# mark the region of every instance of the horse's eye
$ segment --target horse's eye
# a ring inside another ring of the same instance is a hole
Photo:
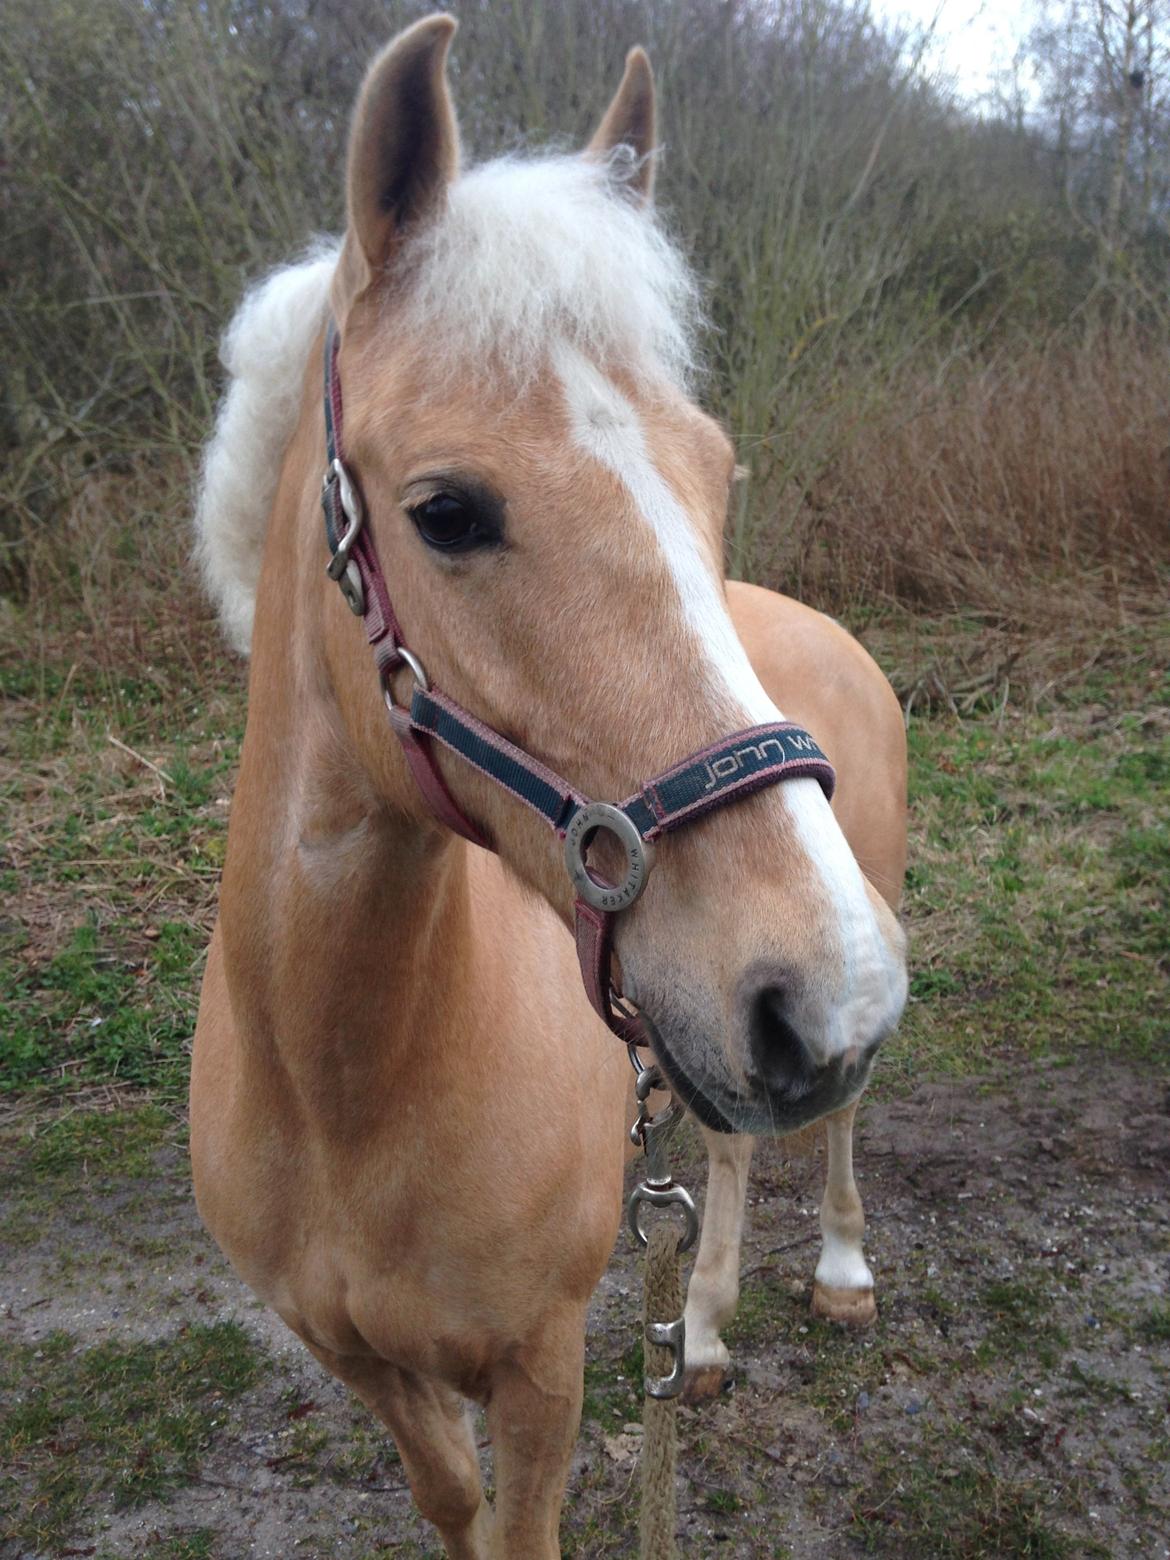
[[[409,514],[421,537],[428,546],[447,553],[458,552],[496,543],[500,540],[499,530],[494,518],[477,502],[466,496],[446,491],[440,491],[409,507]]]

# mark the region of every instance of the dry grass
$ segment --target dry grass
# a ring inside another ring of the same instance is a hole
[[[1164,341],[1095,334],[1076,344],[1041,348],[1023,343],[1014,353],[952,363],[940,384],[917,369],[858,427],[823,473],[804,488],[792,477],[777,496],[782,525],[761,541],[768,573],[822,604],[856,611],[857,602],[893,599],[907,606],[982,615],[1018,627],[1102,628],[1157,604],[1170,560],[1170,440],[1165,419],[1170,350]]]

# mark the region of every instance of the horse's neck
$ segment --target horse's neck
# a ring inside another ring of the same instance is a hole
[[[233,811],[221,902],[221,925],[237,1035],[253,1070],[285,1079],[314,1112],[352,1125],[362,1109],[410,1071],[424,1069],[435,1028],[429,1004],[436,989],[454,989],[469,976],[469,923],[466,848],[388,802],[358,765],[312,637],[313,612],[291,617],[273,610],[275,633],[262,599],[257,625],[246,740]],[[273,599],[288,602],[292,583],[274,570]]]

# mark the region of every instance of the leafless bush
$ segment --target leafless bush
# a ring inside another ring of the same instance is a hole
[[[1115,337],[1102,330],[1094,250],[1064,217],[1062,180],[1042,137],[1006,123],[975,126],[913,71],[915,39],[877,27],[864,0],[465,0],[453,69],[466,145],[476,157],[554,136],[580,143],[609,95],[631,41],[648,44],[664,87],[662,199],[667,218],[709,280],[708,401],[736,432],[749,472],[730,520],[730,568],[841,600],[866,584],[915,600],[954,601],[1017,568],[1080,566],[1066,539],[1108,536],[1139,558],[1165,541],[1153,470],[1165,471],[1164,443],[1151,414],[1129,435],[1105,382],[1123,397],[1153,386],[1166,361],[1157,337],[1166,285],[1155,249],[1132,253],[1133,290],[1108,297]],[[167,509],[181,508],[170,483],[205,435],[219,386],[216,340],[245,281],[341,221],[343,141],[353,92],[368,58],[393,30],[431,7],[427,0],[200,0],[141,6],[126,0],[8,0],[0,43],[0,307],[5,343],[0,376],[0,587],[27,596],[46,555],[41,544],[86,487],[108,494],[110,475],[166,470]],[[1008,414],[1039,395],[1047,468]],[[110,507],[110,554],[146,546],[144,526],[116,535]],[[1077,407],[1095,407],[1092,477]],[[1039,542],[1039,493],[1053,503],[1049,542]],[[69,578],[78,585],[94,560],[71,556]],[[1028,345],[1057,331],[1062,348]],[[159,523],[183,532],[182,516],[170,512]]]
[[[1160,587],[1170,549],[1170,428],[1166,416],[1166,387],[1170,380],[1170,344],[1115,332],[1042,346],[1030,344],[949,364],[940,380],[915,364],[805,490],[790,483],[775,496],[783,521],[772,533],[766,566],[772,576],[839,608],[884,596],[915,605],[979,611],[1010,623],[1077,616],[1086,596],[1107,600]]]

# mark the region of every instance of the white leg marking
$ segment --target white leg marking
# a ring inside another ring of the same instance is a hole
[[[709,1153],[709,1180],[699,1249],[687,1292],[685,1313],[687,1369],[728,1366],[730,1357],[719,1332],[734,1316],[739,1294],[739,1265],[748,1173],[754,1144],[752,1137],[711,1133],[703,1129]]]
[[[854,1179],[852,1161],[852,1131],[855,1107],[827,1116],[827,1180],[820,1215],[823,1242],[821,1256],[815,1272],[815,1281],[828,1288],[848,1290],[872,1290],[873,1276],[863,1256],[864,1212]]]

